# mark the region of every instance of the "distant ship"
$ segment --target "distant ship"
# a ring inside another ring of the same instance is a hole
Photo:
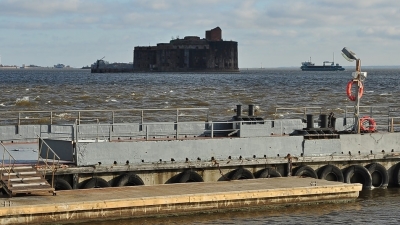
[[[323,62],[323,65],[315,65],[315,64],[311,62],[311,57],[309,62],[302,62],[302,66],[299,68],[303,71],[343,71],[346,69],[344,68],[338,64],[336,64],[335,65],[334,60],[332,62],[326,61]]]
[[[65,68],[65,65],[63,64],[58,64],[53,66],[55,67],[53,68],[59,68],[60,69]]]
[[[311,62],[302,62],[302,66],[300,67],[302,70],[303,71],[343,71],[346,69],[344,68],[338,64],[335,65],[334,62],[331,62],[325,61],[323,64],[318,66]],[[332,63],[328,65],[326,63]]]

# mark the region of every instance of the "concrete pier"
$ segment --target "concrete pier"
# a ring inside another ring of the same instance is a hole
[[[140,186],[94,189],[83,189],[67,191],[59,191],[55,197],[50,194],[18,196],[11,198],[0,198],[0,224],[4,225],[13,224],[21,224],[70,223],[80,221],[84,221],[139,217],[192,213],[219,210],[228,210],[237,208],[260,207],[275,207],[279,205],[302,204],[311,204],[325,202],[339,202],[354,201],[358,196],[362,188],[362,184],[348,184],[310,178],[289,177],[285,178],[258,179],[229,181],[206,183],[191,183],[148,186]]]

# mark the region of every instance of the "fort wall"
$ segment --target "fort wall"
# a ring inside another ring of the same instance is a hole
[[[134,48],[134,67],[135,71],[142,72],[158,71],[163,72],[188,71],[238,71],[238,43],[234,41],[223,41],[221,36],[222,30],[218,27],[206,32],[206,36],[203,40],[196,36],[187,36],[182,39],[175,39],[170,41],[170,43],[159,43],[155,46],[150,46],[146,47],[142,46],[138,46]]]

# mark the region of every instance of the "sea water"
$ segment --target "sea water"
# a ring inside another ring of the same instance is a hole
[[[290,69],[243,69],[238,73],[153,73],[91,74],[89,70],[47,69],[14,69],[0,70],[0,111],[45,110],[112,109],[151,108],[202,107],[210,108],[211,117],[219,119],[229,119],[235,114],[234,110],[237,105],[253,104],[267,115],[274,117],[275,107],[294,107],[313,106],[324,107],[333,110],[354,104],[346,97],[346,83],[351,80],[351,69],[341,72],[306,72],[296,68]],[[95,222],[100,225],[163,224],[400,224],[400,187],[384,190],[363,191],[355,202],[346,204],[327,204],[285,207],[272,209],[244,209],[237,211],[218,213],[208,213],[186,216],[119,220]],[[376,68],[364,68],[368,73],[364,86],[364,94],[361,100],[361,105],[398,105],[400,98],[400,69]]]

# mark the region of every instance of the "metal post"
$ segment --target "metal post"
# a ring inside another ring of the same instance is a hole
[[[109,140],[111,143],[112,137],[112,127],[109,127]]]
[[[75,123],[76,126],[75,131],[75,138],[76,136],[75,141],[77,144],[79,140],[79,126],[77,120]]]
[[[112,112],[112,124],[111,128],[113,132],[114,128],[113,130],[114,127],[115,119],[115,114],[113,110]],[[110,138],[110,140],[111,140],[111,139]]]
[[[390,130],[393,134],[394,130],[394,120],[395,119],[391,118],[391,125]]]
[[[177,109],[176,112],[176,141],[178,138],[179,133],[178,130],[178,121],[179,113],[179,109]]]
[[[178,122],[176,122],[176,140],[178,140],[178,134],[179,136],[178,127]]]
[[[213,121],[211,124],[211,138],[215,137],[214,136],[214,132]]]
[[[355,120],[354,126],[354,130],[356,133],[360,133],[360,117],[359,112],[360,98],[359,94],[362,83],[360,76],[361,68],[361,61],[362,60],[358,59],[356,61],[356,66],[357,78],[353,79],[358,82],[357,83],[356,97],[355,106],[354,118]]]
[[[97,119],[96,133],[96,142],[98,142],[99,138],[99,119]]]
[[[148,131],[148,126],[146,124],[146,139],[147,141],[149,136]]]

